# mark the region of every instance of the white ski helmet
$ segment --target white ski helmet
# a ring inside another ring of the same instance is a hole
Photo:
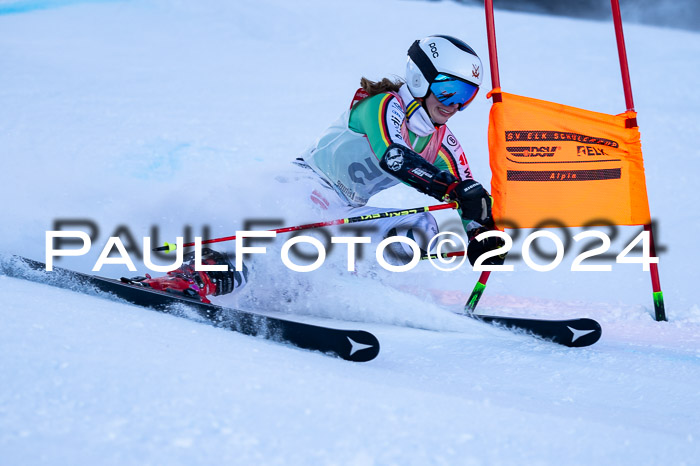
[[[478,88],[482,82],[482,63],[473,49],[464,42],[451,36],[443,35],[433,35],[414,42],[408,50],[408,58],[406,70],[406,81],[411,94],[416,98],[424,98],[429,94],[430,88],[437,76],[442,74],[468,82]]]

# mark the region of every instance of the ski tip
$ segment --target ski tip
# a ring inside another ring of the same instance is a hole
[[[367,362],[375,358],[379,354],[380,346],[378,339],[371,333],[359,330],[357,331],[349,332],[346,336],[347,344],[346,351],[339,355],[346,360],[356,362]]]
[[[582,318],[563,320],[551,320],[532,318],[526,318],[469,314],[470,317],[495,325],[532,334],[537,337],[568,347],[584,347],[592,345],[598,341],[602,334],[602,328],[598,322],[589,318]]]
[[[561,342],[570,347],[586,347],[594,344],[602,337],[602,327],[597,321],[589,318],[581,318],[567,327],[571,334],[570,336],[571,340],[567,342]]]

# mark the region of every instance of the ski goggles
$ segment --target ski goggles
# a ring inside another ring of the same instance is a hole
[[[479,90],[479,86],[457,78],[444,74],[438,74],[430,86],[430,90],[435,96],[441,104],[448,106],[455,104],[459,104],[459,111],[463,110],[475,97]]]

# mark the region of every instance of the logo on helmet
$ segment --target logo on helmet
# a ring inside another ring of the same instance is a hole
[[[479,66],[475,65],[471,65],[473,66],[472,76],[478,79],[480,75]]]
[[[433,58],[435,58],[439,57],[439,55],[436,44],[435,42],[429,44],[432,54]]]

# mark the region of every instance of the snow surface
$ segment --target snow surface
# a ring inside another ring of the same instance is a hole
[[[603,338],[591,348],[569,349],[468,321],[457,315],[478,276],[467,268],[443,274],[425,263],[402,275],[374,268],[343,272],[344,256],[332,257],[317,273],[295,274],[284,269],[274,249],[252,262],[251,282],[238,296],[220,298],[220,304],[273,311],[295,319],[373,331],[383,345],[378,359],[367,364],[353,364],[118,303],[0,276],[0,464],[697,464],[700,453],[700,306],[694,272],[700,255],[692,234],[700,229],[694,169],[700,152],[694,140],[700,129],[700,97],[692,90],[699,70],[700,36],[695,33],[628,24],[625,29],[635,103],[639,116],[652,217],[658,221],[657,244],[665,247],[659,266],[669,322],[654,322],[649,274],[636,265],[614,265],[612,273],[567,272],[576,250],[553,272],[539,273],[516,261],[514,272],[493,274],[479,308],[485,313],[556,318],[589,316],[603,324]],[[246,219],[280,219],[285,226],[319,220],[298,206],[300,187],[289,182],[289,163],[346,107],[362,74],[372,79],[403,74],[406,47],[415,39],[433,33],[453,34],[466,40],[487,60],[483,10],[447,2],[367,1],[342,2],[265,0],[232,2],[151,0],[142,2],[0,1],[0,153],[2,158],[0,252],[44,259],[44,235],[58,219],[91,219],[101,229],[88,256],[59,260],[59,266],[89,272],[110,235],[124,225],[136,240],[157,230],[158,242],[209,226],[213,237],[234,234]],[[608,113],[625,111],[612,24],[499,11],[496,18],[503,90]],[[464,146],[477,179],[489,182],[486,132],[489,103],[484,94],[449,124]],[[398,186],[372,201],[378,207],[411,207],[433,203],[429,198]],[[640,229],[625,226],[611,249],[618,253]],[[131,274],[124,266],[107,265],[100,274],[115,277]],[[454,212],[437,216],[444,227],[454,221]]]

